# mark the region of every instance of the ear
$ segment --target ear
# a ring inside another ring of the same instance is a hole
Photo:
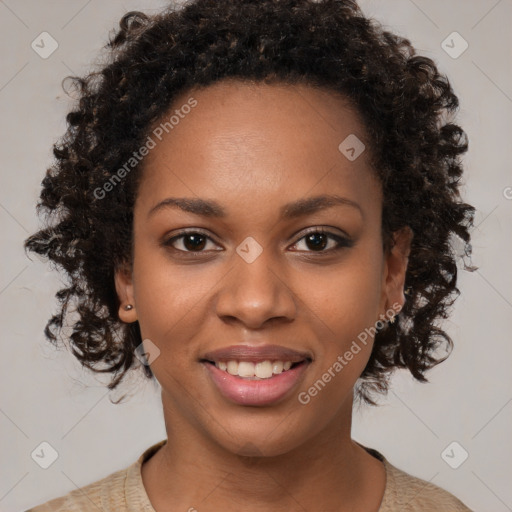
[[[405,280],[413,233],[410,227],[406,226],[392,233],[393,244],[385,256],[385,265],[383,277],[383,294],[384,306],[388,311],[391,307],[398,313],[402,308],[405,302],[404,288]]]
[[[131,270],[128,265],[122,265],[117,268],[114,275],[116,292],[120,303],[118,317],[119,315],[120,320],[126,323],[131,323],[137,321],[137,315],[134,297],[134,290]],[[128,304],[133,306],[133,309],[126,310],[125,308]]]

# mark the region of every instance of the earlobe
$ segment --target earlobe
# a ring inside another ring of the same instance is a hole
[[[131,323],[136,321],[137,319],[133,289],[133,284],[131,272],[129,268],[125,266],[116,269],[114,278],[117,295],[120,303],[118,316],[120,320],[126,323]]]
[[[406,226],[393,233],[394,246],[390,249],[386,259],[386,263],[387,271],[385,281],[385,285],[388,305],[398,304],[402,307],[405,302],[404,287],[413,233],[409,226]]]

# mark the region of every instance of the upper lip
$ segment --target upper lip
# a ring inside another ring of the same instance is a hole
[[[311,361],[313,358],[309,352],[300,352],[287,347],[276,345],[263,345],[259,346],[239,345],[233,345],[205,353],[202,359],[213,362],[234,360],[239,361],[258,362],[267,360],[274,361],[288,361],[295,363],[307,360]]]

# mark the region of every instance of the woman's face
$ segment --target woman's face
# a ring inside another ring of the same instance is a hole
[[[340,97],[307,86],[259,85],[227,81],[181,95],[161,125],[153,130],[134,211],[134,257],[132,270],[116,273],[116,287],[123,305],[133,303],[133,311],[119,310],[123,322],[138,321],[154,374],[162,387],[162,397],[167,418],[172,418],[173,428],[182,428],[235,453],[257,451],[268,456],[288,452],[330,428],[333,432],[350,422],[353,386],[370,358],[375,323],[404,300],[402,293],[409,239],[402,236],[389,256],[383,253],[381,230],[382,191],[370,168],[363,124]]]

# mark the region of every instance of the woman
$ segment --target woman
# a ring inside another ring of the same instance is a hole
[[[438,324],[457,295],[457,265],[450,241],[455,235],[468,245],[474,208],[462,201],[457,188],[463,171],[459,158],[467,149],[466,133],[449,119],[459,103],[447,80],[428,57],[417,56],[410,43],[367,20],[352,0],[239,0],[196,0],[153,16],[135,12],[125,15],[109,45],[112,57],[100,71],[75,80],[81,93],[76,109],[68,114],[69,131],[53,151],[57,160],[42,183],[41,207],[51,215],[49,225],[28,239],[25,247],[51,259],[67,273],[71,283],[58,294],[62,309],[47,325],[46,336],[55,342],[69,310],[77,310],[70,342],[75,356],[91,370],[112,373],[111,390],[119,385],[129,368],[140,367],[161,385],[167,439],[147,449],[134,465],[31,510],[254,511],[395,511],[470,510],[454,496],[391,465],[383,455],[350,439],[353,399],[373,404],[376,394],[387,392],[389,376],[395,368],[407,368],[417,380],[426,381],[425,372],[444,359],[436,351],[453,343]]]

